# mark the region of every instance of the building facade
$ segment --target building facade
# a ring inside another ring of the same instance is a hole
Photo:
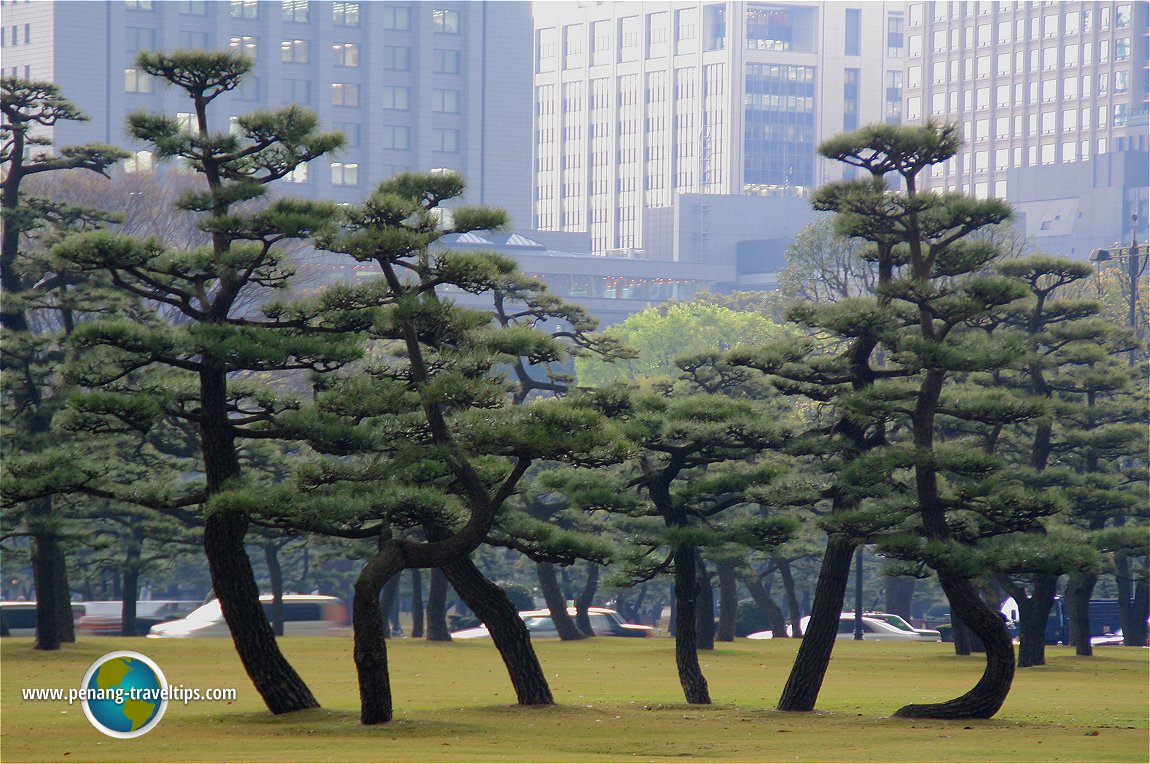
[[[910,123],[933,119],[960,124],[966,144],[957,156],[934,169],[925,187],[1003,198],[1014,204],[1022,229],[1042,250],[1082,258],[1093,248],[1127,233],[1133,211],[1146,221],[1148,126],[1148,4],[1131,0],[1091,2],[912,2],[907,4],[907,48],[904,117]]]
[[[542,230],[589,231],[595,254],[645,249],[644,224],[647,209],[671,207],[679,194],[804,198],[811,189],[843,175],[843,166],[815,156],[819,141],[868,123],[901,120],[904,53],[904,4],[876,2],[671,2],[537,3],[535,7],[535,106],[534,227]],[[702,245],[693,249],[704,261],[713,250]],[[649,258],[670,259],[668,252],[647,252]]]
[[[255,57],[256,69],[240,89],[220,97],[214,129],[226,130],[231,115],[294,103],[316,110],[324,129],[340,129],[347,137],[347,146],[329,159],[318,160],[288,178],[294,195],[343,201],[358,201],[381,180],[403,170],[456,169],[468,182],[466,201],[504,207],[516,226],[530,226],[531,54],[531,5],[526,2],[336,2],[313,0],[205,0],[5,1],[0,3],[4,74],[55,82],[63,93],[91,117],[91,121],[60,123],[53,132],[56,146],[95,141],[135,148],[124,130],[126,114],[138,110],[158,111],[187,119],[188,103],[181,93],[161,87],[133,65],[138,50],[208,49],[237,50]],[[151,157],[139,152],[128,169],[146,169]]]

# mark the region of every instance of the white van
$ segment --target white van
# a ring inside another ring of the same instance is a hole
[[[349,633],[348,609],[343,600],[335,597],[319,595],[283,595],[284,636],[329,636]],[[155,625],[148,631],[147,638],[229,637],[230,632],[224,619],[219,601],[213,600],[180,619]],[[272,616],[272,595],[263,595],[260,599],[269,622]]]

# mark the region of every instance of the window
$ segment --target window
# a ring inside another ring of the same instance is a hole
[[[443,152],[457,152],[459,149],[459,131],[454,129],[432,129],[432,150]]]
[[[331,179],[332,185],[354,186],[358,185],[358,171],[359,167],[358,163],[331,162]]]
[[[410,30],[410,9],[407,7],[385,6],[380,9],[380,21],[382,28],[390,30]]]
[[[899,58],[903,56],[904,38],[904,17],[902,13],[894,12],[888,13],[887,26],[887,56],[893,58]]]
[[[436,89],[432,91],[432,112],[457,113],[459,110],[459,90]]]
[[[124,161],[124,171],[127,173],[139,173],[152,171],[153,165],[153,156],[151,152],[147,150],[143,150],[135,152]]]
[[[334,51],[337,65],[347,67],[358,67],[360,58],[359,44],[354,43],[334,43],[331,48]]]
[[[357,148],[361,145],[360,140],[361,129],[359,123],[335,122],[332,127],[337,131],[343,133],[346,139],[345,148]]]
[[[257,42],[255,36],[243,35],[233,35],[230,39],[229,46],[232,51],[241,53],[249,56],[254,60],[257,55]]]
[[[359,85],[354,83],[332,83],[331,90],[332,105],[337,106],[359,106],[360,100],[360,94]]]
[[[458,34],[460,30],[460,15],[458,11],[453,10],[433,9],[432,13],[433,27],[433,31],[437,33],[452,34]]]
[[[178,112],[176,115],[176,121],[182,131],[188,133],[194,133],[198,132],[195,114],[188,112]]]
[[[187,50],[199,50],[208,48],[207,39],[208,41],[207,33],[196,31],[180,31],[177,38],[179,43],[178,47]]]
[[[205,0],[182,0],[177,3],[177,11],[182,14],[193,15],[205,15],[206,11],[205,4]]]
[[[238,99],[253,101],[259,100],[260,94],[259,81],[259,77],[247,77],[240,82],[235,91],[234,91]]]
[[[639,59],[642,34],[641,20],[639,16],[627,16],[619,19],[619,58],[620,62],[635,61]]]
[[[284,80],[284,94],[291,103],[306,104],[311,104],[310,81],[304,80]]]
[[[309,21],[309,5],[308,0],[282,0],[282,21],[305,23]]]
[[[287,183],[291,183],[296,184],[307,183],[309,180],[308,163],[303,162],[298,165],[290,172],[285,175],[282,179]]]
[[[846,9],[845,30],[845,54],[852,56],[860,55],[861,27],[861,10],[857,9]]]
[[[400,86],[382,86],[380,90],[380,97],[382,108],[390,110],[408,110],[410,107],[410,91],[408,87]]]
[[[593,21],[592,26],[592,41],[591,52],[592,56],[591,65],[597,65],[611,63],[610,52],[612,36],[610,21]]]
[[[580,24],[571,24],[563,27],[563,43],[564,69],[572,69],[580,67],[583,62],[585,26]]]
[[[693,8],[675,10],[676,26],[676,54],[682,54],[687,53],[698,36],[698,10]]]
[[[382,68],[385,70],[392,70],[405,71],[410,70],[410,66],[411,48],[404,46],[398,46],[384,45],[381,49]]]
[[[125,92],[148,93],[153,92],[153,82],[151,76],[139,69],[130,67],[124,70],[125,84]]]
[[[405,126],[397,126],[385,125],[380,128],[380,147],[386,149],[407,150],[409,147],[409,128]]]
[[[1129,83],[1130,71],[1116,71],[1114,74],[1114,94],[1124,94],[1129,92]]]
[[[1119,4],[1115,10],[1115,24],[1116,28],[1125,28],[1130,26],[1131,22],[1131,8],[1130,4]]]
[[[149,11],[153,10],[153,4],[152,0],[125,0],[125,8],[132,10]]]
[[[434,53],[434,71],[437,73],[458,74],[460,70],[460,51],[454,50],[436,49]]]
[[[342,26],[357,27],[360,23],[360,11],[358,2],[337,2],[332,3],[333,24],[337,26]]]
[[[1130,51],[1131,47],[1129,38],[1121,38],[1114,41],[1114,61],[1127,61],[1130,57]]]
[[[230,13],[231,17],[236,18],[257,19],[258,15],[259,5],[258,0],[231,0],[230,7]]]
[[[153,29],[147,28],[138,28],[128,27],[126,30],[126,47],[127,51],[132,52],[143,50],[153,50],[155,47],[155,33]]]
[[[281,60],[284,62],[297,63],[308,63],[310,59],[310,44],[307,40],[295,39],[281,41]]]

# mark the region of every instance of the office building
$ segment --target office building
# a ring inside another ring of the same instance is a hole
[[[1096,2],[912,2],[907,5],[907,58],[904,121],[921,122],[931,118],[960,124],[966,144],[955,158],[935,168],[923,185],[933,189],[1004,198],[1015,206],[1020,227],[1041,250],[1084,259],[1092,248],[1128,235],[1132,211],[1147,219],[1148,112],[1147,3],[1128,0]]]
[[[231,49],[253,55],[257,66],[241,88],[219,98],[213,129],[227,130],[229,117],[257,109],[296,103],[317,111],[324,129],[339,129],[348,137],[347,146],[336,155],[312,163],[287,178],[295,195],[344,201],[358,201],[379,181],[401,170],[447,168],[462,171],[468,183],[467,202],[504,206],[516,226],[530,226],[531,54],[531,6],[525,2],[334,2],[314,0],[163,1],[158,0],[2,2],[3,74],[52,81],[92,118],[90,122],[62,122],[52,130],[56,146],[95,141],[138,149],[128,169],[146,170],[151,160],[141,145],[133,145],[124,132],[125,116],[135,110],[157,111],[190,120],[188,101],[181,91],[161,87],[133,64],[138,50]]]
[[[764,239],[754,227],[772,214],[771,198],[805,198],[811,189],[843,175],[844,166],[815,156],[819,141],[868,123],[901,119],[905,4],[876,2],[666,2],[542,3],[535,4],[535,108],[534,227],[541,230],[588,231],[594,253],[643,251],[649,259],[694,258],[701,262],[732,263],[737,249],[714,242],[707,217],[720,218],[719,207],[732,203],[742,212],[748,239]],[[689,197],[696,221],[684,227],[696,241],[670,249],[646,211],[683,206]],[[809,216],[789,219],[781,234],[788,239]],[[647,242],[662,240],[657,252]],[[756,197],[758,205],[737,197]]]

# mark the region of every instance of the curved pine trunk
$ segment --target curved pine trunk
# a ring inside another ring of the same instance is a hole
[[[790,562],[786,559],[776,555],[771,558],[775,561],[784,589],[784,600],[787,606],[790,621],[792,625],[792,632],[795,637],[803,637],[803,631],[800,625],[802,614],[797,595],[797,590]]]
[[[218,598],[234,644],[246,671],[268,708],[274,715],[318,707],[318,703],[305,683],[283,655],[259,599],[259,589],[243,542],[247,527],[247,517],[235,512],[220,511],[209,514],[205,519],[204,545],[214,590]]]
[[[998,712],[1009,693],[1015,670],[1015,658],[1012,643],[1000,614],[984,603],[969,580],[939,571],[939,581],[951,604],[954,614],[964,622],[984,644],[986,649],[986,665],[982,677],[972,689],[960,697],[941,703],[907,705],[895,712],[893,716],[905,718],[962,719],[988,719]]]
[[[574,620],[568,613],[565,599],[553,564],[545,562],[536,563],[537,575],[543,596],[560,639],[566,641],[583,639],[592,635],[583,633]]]
[[[442,570],[438,568],[432,568],[430,576],[430,581],[426,605],[426,637],[428,641],[452,641],[446,618],[448,581]]]
[[[588,636],[594,636],[594,631],[588,615],[588,609],[591,605],[597,592],[599,577],[599,566],[592,562],[587,562],[587,577],[583,588],[577,596],[575,601],[576,611],[576,625],[582,633]]]
[[[385,634],[384,613],[380,599],[380,592],[389,579],[403,570],[402,563],[393,555],[378,554],[365,565],[356,581],[353,599],[353,655],[356,666],[361,706],[361,724],[368,725],[389,722],[394,717]]]
[[[777,707],[780,711],[813,711],[830,662],[848,582],[855,544],[849,540],[832,536],[828,541],[816,586],[810,619]]]
[[[529,633],[516,607],[503,590],[485,577],[469,558],[461,558],[446,565],[441,568],[457,593],[487,626],[494,642],[503,659],[516,693],[518,705],[553,705],[554,700],[544,673],[531,643]]]
[[[272,595],[271,622],[274,634],[278,637],[284,635],[284,616],[283,593],[284,588],[282,570],[278,557],[278,550],[275,545],[268,543],[264,548],[270,586]]]
[[[696,552],[696,566],[697,586],[695,591],[696,633],[696,649],[713,650],[715,641],[715,608],[714,595],[705,561],[701,553]]]
[[[788,637],[786,619],[780,607],[773,601],[759,577],[756,573],[752,572],[744,577],[743,582],[755,603],[766,618],[775,638],[781,638]]]
[[[1033,592],[1029,597],[1015,598],[1019,608],[1020,624],[1020,641],[1017,665],[1021,668],[1041,665],[1045,665],[1045,634],[1047,621],[1053,606],[1057,580],[1055,576],[1044,574],[1035,575]]]
[[[698,582],[696,576],[696,550],[693,546],[685,544],[678,547],[674,553],[675,623],[675,657],[680,681],[683,688],[686,701],[692,704],[711,704],[707,682],[702,672],[697,653],[696,624],[696,590]]]

